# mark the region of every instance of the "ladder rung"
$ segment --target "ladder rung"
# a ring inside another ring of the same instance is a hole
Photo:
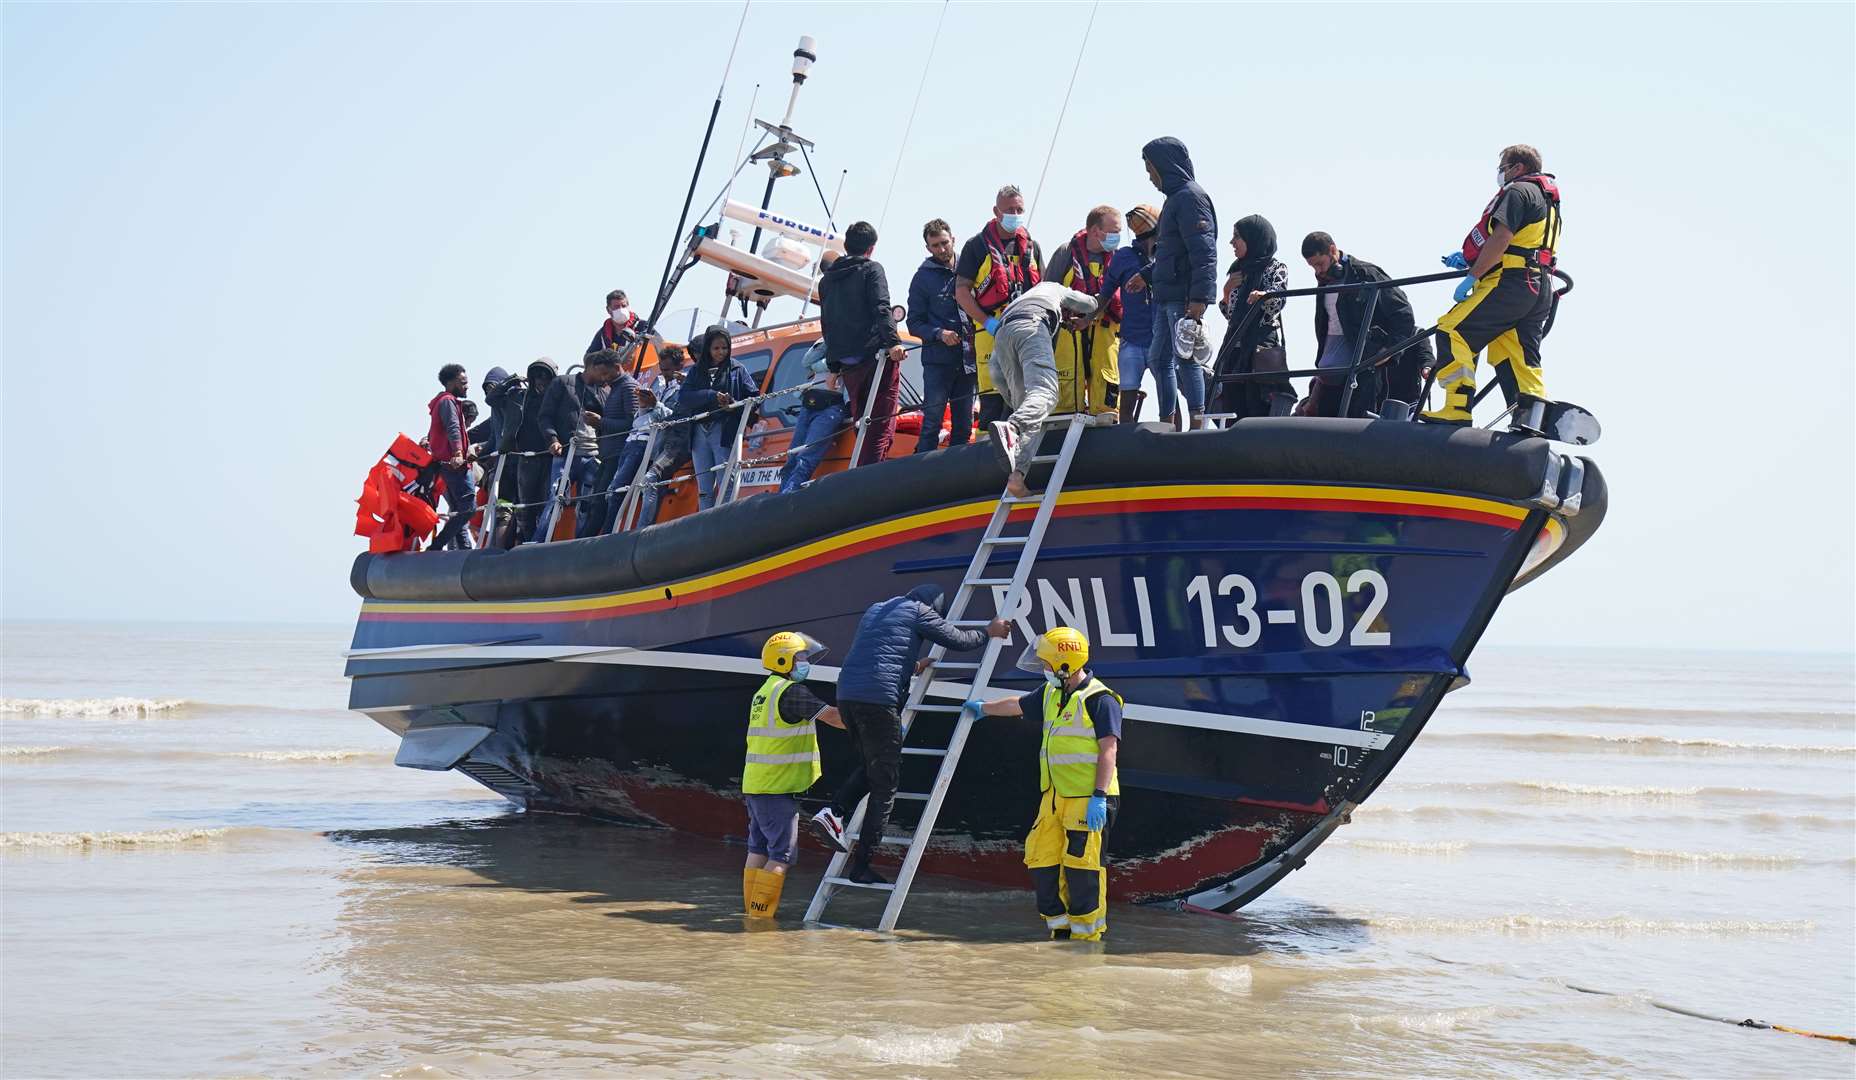
[[[1029,459],[1029,464],[1045,464],[1057,462],[1061,455],[1036,455]]]
[[[982,578],[980,579],[970,579],[963,583],[972,586],[1008,586],[1013,583],[1011,578]]]
[[[977,670],[981,663],[974,661],[954,661],[936,660],[932,666],[935,670]]]
[[[945,748],[903,747],[900,752],[905,755],[930,756],[945,756],[948,752]]]
[[[1025,545],[1030,538],[1026,536],[998,536],[980,541],[982,545]]]
[[[956,713],[961,712],[965,705],[925,704],[919,704],[914,707],[915,712]]]
[[[912,834],[898,834],[886,834],[880,839],[879,843],[892,845],[899,844],[905,845],[913,843],[914,838]]]
[[[929,793],[911,792],[899,792],[895,794],[894,799],[901,800],[926,801],[931,797]]]
[[[1042,502],[1045,496],[1042,492],[1021,497],[1017,496],[1002,496],[998,501],[1003,504],[1014,505],[1037,503]]]
[[[862,883],[851,880],[847,877],[831,876],[824,880],[838,887],[846,887],[868,889],[880,891],[894,891],[894,883]]]
[[[990,626],[990,620],[949,620],[948,625],[958,628],[984,628]]]

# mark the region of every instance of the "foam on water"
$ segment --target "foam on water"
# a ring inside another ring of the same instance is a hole
[[[74,748],[62,746],[9,746],[0,748],[0,759],[9,758],[25,758],[44,757],[74,752]]]
[[[0,849],[115,849],[185,845],[218,841],[232,833],[234,829],[220,828],[167,829],[133,832],[103,831],[63,832],[0,832]]]
[[[1856,745],[1795,744],[1739,741],[1709,738],[1687,738],[1648,734],[1611,735],[1563,732],[1484,732],[1462,733],[1438,732],[1424,735],[1426,741],[1456,745],[1499,746],[1551,750],[1636,749],[1651,751],[1670,749],[1722,752],[1793,754],[1856,754]]]
[[[1805,860],[1800,856],[1788,853],[1770,853],[1711,851],[1694,852],[1688,851],[1629,848],[1628,853],[1636,859],[1656,863],[1668,863],[1697,866],[1723,866],[1778,869],[1799,865]]]
[[[795,1056],[824,1054],[835,1059],[846,1053],[885,1065],[914,1066],[942,1066],[951,1064],[967,1050],[977,1046],[1001,1047],[1021,1024],[984,1022],[931,1029],[896,1028],[875,1037],[847,1034],[822,1044],[811,1045],[777,1044],[776,1050]]]
[[[31,698],[0,698],[0,716],[16,716],[38,718],[90,718],[145,719],[176,712],[192,704],[189,700],[177,698],[160,699],[129,697],[104,698],[35,699]]]
[[[1450,1034],[1459,1027],[1523,1015],[1527,1011],[1511,1006],[1485,1005],[1415,1013],[1397,1013],[1365,1016],[1349,1015],[1350,1022],[1364,1030],[1400,1033],[1431,1034]]]
[[[1476,918],[1429,917],[1392,915],[1368,917],[1364,921],[1372,927],[1391,932],[1443,934],[1465,933],[1470,934],[1602,934],[1623,936],[1646,935],[1686,935],[1728,937],[1759,935],[1799,936],[1814,931],[1816,923],[1806,920],[1741,920],[1731,919],[1697,920],[1640,918],[1619,915],[1601,918],[1578,918],[1521,914]]]
[[[1344,839],[1331,842],[1334,846],[1370,851],[1412,855],[1455,855],[1467,851],[1471,845],[1466,841],[1407,841],[1360,839]]]

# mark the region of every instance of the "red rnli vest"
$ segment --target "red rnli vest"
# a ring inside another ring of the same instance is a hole
[[[1530,269],[1549,270],[1553,267],[1554,251],[1560,230],[1560,213],[1561,197],[1553,175],[1541,173],[1518,177],[1508,183],[1532,183],[1541,189],[1547,203],[1547,217],[1540,223],[1540,243],[1533,245],[1513,244],[1504,253],[1520,257]],[[1466,236],[1461,249],[1465,259],[1473,265],[1487,242],[1490,230],[1489,215],[1508,185],[1503,185],[1485,207],[1477,222]]]
[[[1087,248],[1087,229],[1075,233],[1069,244],[1069,251],[1073,268],[1068,286],[1091,296],[1099,296],[1103,285],[1107,265],[1114,254],[1108,250],[1092,255]],[[1122,319],[1122,304],[1118,289],[1107,301],[1107,318],[1109,322],[1119,324]],[[1103,273],[1091,273],[1091,259],[1098,261],[1103,267]]]
[[[1040,283],[1040,272],[1035,263],[1031,238],[1026,230],[1021,229],[1012,234],[1020,253],[1015,256],[1007,253],[1005,238],[995,220],[987,223],[981,234],[989,253],[989,266],[986,279],[975,291],[975,302],[989,314],[996,314],[1032,286]]]

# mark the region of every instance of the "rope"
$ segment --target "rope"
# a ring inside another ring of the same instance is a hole
[[[948,0],[944,0],[943,6],[939,14],[929,50],[911,109],[897,153],[877,226],[878,234],[882,234],[902,161],[931,69],[941,30],[949,4]]]
[[[1079,45],[1076,61],[1060,110],[1044,164],[1027,213],[1025,225],[1028,230],[1032,224],[1061,128],[1087,46],[1099,6],[1099,0],[1092,5],[1091,13],[1082,41]]]
[[[816,170],[811,163],[808,151],[804,143],[800,143],[802,157],[806,164],[808,174],[813,181],[817,194],[821,201],[821,207],[826,210],[829,227],[835,232],[837,227],[833,216],[835,207],[831,201],[826,200],[817,176]]]
[[[737,154],[738,166],[724,187],[722,195],[705,210],[702,217],[706,218],[720,200],[731,196],[733,183],[747,163],[747,159],[744,155],[748,134],[753,128],[753,117],[761,85],[757,81],[751,94],[750,105],[738,143]],[[763,133],[762,140],[757,141],[755,149],[757,153],[765,137]]]

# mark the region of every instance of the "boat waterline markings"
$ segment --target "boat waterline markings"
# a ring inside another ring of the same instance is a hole
[[[540,646],[460,646],[446,653],[437,646],[419,646],[418,659],[495,659],[614,664],[765,676],[765,670],[758,659],[727,655],[627,648]],[[1236,715],[1130,703],[1123,710],[1127,718],[1156,723],[1368,749],[1380,749],[1393,741],[1390,733],[1323,726]],[[934,681],[927,690],[930,697],[960,700],[969,688],[960,682]],[[814,664],[807,681],[837,683],[840,667]],[[389,658],[401,649],[353,650],[347,655],[360,659]],[[402,711],[397,709],[376,708],[367,711]]]
[[[655,607],[698,599],[703,592],[738,591],[741,583],[808,562],[841,559],[854,547],[876,547],[977,524],[992,513],[998,500],[985,499],[864,526],[706,576],[617,593],[552,600],[452,602],[365,601],[361,619],[414,619],[443,615],[560,614],[649,605]],[[1080,512],[1139,512],[1144,510],[1247,509],[1328,510],[1355,513],[1401,513],[1450,518],[1508,529],[1517,529],[1528,513],[1523,508],[1483,498],[1398,489],[1312,485],[1227,484],[1207,485],[1176,485],[1067,491],[1059,495],[1059,517]]]

